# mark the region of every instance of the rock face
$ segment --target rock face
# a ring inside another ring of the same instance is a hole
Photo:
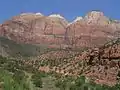
[[[43,14],[38,13],[34,14],[35,13],[24,13],[26,14],[22,14],[18,16],[14,17],[10,20],[6,21],[5,23],[0,26],[0,35],[2,36],[6,36],[8,38],[13,40],[17,42],[27,43],[36,44],[44,44],[48,45],[55,44],[55,45],[62,44],[64,41],[64,35],[66,28],[65,30],[67,23],[67,21],[63,18],[61,18],[56,15],[48,16],[48,17],[41,15]]]
[[[106,42],[112,39],[119,37],[120,31],[120,22],[115,20],[111,20],[111,19],[106,17],[103,12],[97,11],[91,11],[93,12],[89,12],[85,17],[77,17],[73,22],[69,23],[65,20],[66,19],[58,14],[54,14],[49,16],[45,16],[40,13],[24,13],[18,16],[13,17],[12,19],[7,21],[0,25],[0,36],[4,36],[17,42],[36,44],[43,44],[48,45],[54,47],[64,47],[68,46],[75,47],[96,47],[102,45]]]
[[[75,46],[90,47],[96,47],[102,45],[106,42],[112,39],[114,39],[118,37],[120,29],[120,23],[116,21],[112,20],[111,20],[108,18],[104,16],[103,12],[99,12],[93,11],[89,13],[84,17],[82,18],[78,17],[80,18],[78,18],[69,25],[68,26],[66,31],[67,39],[68,43]]]
[[[117,81],[120,76],[119,77],[120,70],[119,72],[120,66],[120,50],[119,52],[120,48],[120,39],[116,39],[116,40],[109,42],[111,43],[106,44],[103,46],[97,49],[94,49],[88,52],[88,56],[86,54],[85,57],[86,57],[90,57],[85,60],[87,61],[88,59],[88,64],[92,65],[89,70],[90,71],[88,71],[84,74],[89,77],[94,79],[96,83],[102,84],[106,84],[112,86],[114,86],[117,82]]]
[[[65,50],[51,51],[47,53],[41,55],[36,58],[30,59],[32,60],[27,60],[28,63],[32,64],[32,62],[37,63],[38,66],[35,67],[39,67],[38,69],[42,71],[48,72],[53,72],[60,73],[64,75],[70,75],[75,76],[84,75],[90,79],[94,80],[95,82],[99,84],[103,84],[111,86],[113,86],[118,83],[118,81],[120,77],[120,39],[116,39],[116,40],[111,41],[103,46],[98,48],[89,49],[85,50],[82,52],[76,52],[75,50],[69,51],[71,50]]]

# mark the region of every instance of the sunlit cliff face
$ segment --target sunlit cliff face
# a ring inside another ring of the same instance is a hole
[[[72,22],[68,22],[62,15],[58,14],[54,14],[46,16],[40,13],[23,13],[19,15],[14,17],[10,20],[6,21],[5,23],[1,24],[0,28],[0,32],[2,36],[5,36],[15,41],[20,42],[36,44],[36,43],[39,44],[55,45],[59,46],[62,44],[63,46],[67,44],[72,46],[74,45],[78,47],[82,47],[80,46],[86,47],[90,47],[100,45],[105,43],[105,42],[115,38],[119,36],[120,30],[120,25],[119,21],[112,20],[104,15],[104,13],[100,11],[92,11],[82,17],[80,16],[76,17]]]

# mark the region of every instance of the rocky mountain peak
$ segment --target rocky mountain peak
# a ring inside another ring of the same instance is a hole
[[[43,14],[38,12],[39,13],[24,13],[20,14],[21,16],[28,15],[36,15],[43,16]]]
[[[100,11],[92,11],[90,12],[84,17],[85,21],[89,24],[98,24],[100,25],[103,24],[101,25],[108,24],[109,20],[110,19],[105,16],[104,17],[104,13]]]
[[[82,20],[84,20],[83,17],[79,16],[80,17],[76,17],[72,22],[68,23],[68,26],[70,26],[70,25]]]
[[[104,13],[100,11],[92,11],[88,13],[85,17],[89,19],[90,18],[99,18],[104,16]]]
[[[58,14],[52,14],[47,17],[52,20],[54,22],[56,22],[64,26],[65,28],[66,26],[68,23],[68,22],[62,15]]]
[[[59,14],[52,14],[47,17],[57,18],[64,19],[66,19],[64,17]]]
[[[79,21],[83,19],[83,17],[75,17],[77,18],[73,21],[75,22]]]
[[[111,19],[105,16],[103,12],[99,11],[90,11],[86,16],[82,17],[78,17],[70,23],[61,15],[59,14],[52,14],[48,16],[44,16],[43,14],[39,13],[23,13],[19,15],[14,17],[10,20],[7,21],[1,25],[0,26],[0,32],[3,36],[10,37],[15,41],[26,42],[36,44],[42,43],[45,44],[51,44],[58,45],[62,44],[64,46],[66,43],[76,47],[91,47],[98,46],[102,44],[102,46],[105,42],[117,37],[120,35],[120,23],[116,20]],[[16,40],[13,39],[17,38],[16,39]]]

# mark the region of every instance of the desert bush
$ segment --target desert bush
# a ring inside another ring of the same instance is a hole
[[[42,88],[42,83],[43,85],[40,73],[35,73],[37,74],[32,75],[31,80],[32,80],[34,85],[37,87]]]
[[[58,80],[55,84],[56,87],[59,88],[61,89],[59,90],[66,90],[66,86],[67,82],[64,80]]]

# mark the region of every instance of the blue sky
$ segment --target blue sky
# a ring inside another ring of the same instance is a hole
[[[120,0],[0,0],[0,23],[5,21],[5,20],[9,19],[13,16],[17,15],[23,12],[40,12],[44,14],[44,15],[48,15],[52,13],[58,13],[64,16],[67,20],[71,21],[72,20],[77,16],[83,16],[88,12],[92,10],[100,10],[104,12],[106,16],[110,17],[114,19],[119,19],[120,21]]]

